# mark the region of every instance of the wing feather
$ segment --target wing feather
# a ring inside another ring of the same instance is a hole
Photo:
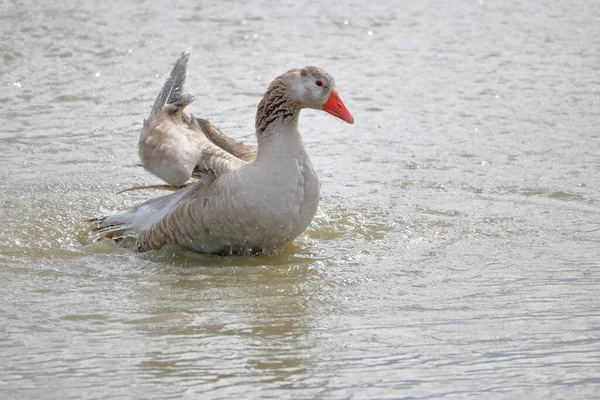
[[[236,169],[247,163],[216,145],[208,139],[198,126],[196,120],[192,120],[191,128],[180,122],[182,121],[182,108],[174,105],[165,105],[156,118],[149,126],[146,135],[141,138],[139,143],[140,157],[144,168],[173,186],[182,186],[189,180],[195,171],[212,171],[217,177]]]
[[[247,145],[223,134],[208,121],[187,115],[184,110],[194,99],[193,95],[183,92],[187,71],[187,64],[192,50],[188,49],[180,55],[173,68],[169,77],[163,86],[154,104],[149,117],[145,120],[138,144],[140,159],[144,168],[174,187],[180,187],[186,184],[193,174],[211,171],[217,178],[255,159],[256,155],[256,147]]]

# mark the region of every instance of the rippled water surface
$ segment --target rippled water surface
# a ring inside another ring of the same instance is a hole
[[[0,398],[324,398],[600,398],[600,6],[598,2],[448,2],[352,1],[242,2],[235,1],[139,2],[0,1],[0,190]],[[141,125],[178,53],[193,46],[188,85],[199,98],[190,108],[236,138],[252,141],[255,108],[271,78],[291,68],[313,64],[323,66],[335,76],[340,94],[357,121],[352,127],[315,110],[303,111],[300,127],[322,183],[321,210],[310,228],[279,255],[266,257],[221,257],[196,254],[172,247],[140,255],[107,242],[82,246],[86,219],[123,209],[156,193],[139,191],[116,195],[121,188],[160,182],[138,167],[137,139]]]

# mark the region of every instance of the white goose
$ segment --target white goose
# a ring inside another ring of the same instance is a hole
[[[323,110],[351,124],[355,121],[337,94],[333,78],[326,71],[314,66],[291,70],[276,78],[270,85],[258,106],[255,125],[258,147],[249,146],[224,135],[208,122],[185,114],[183,110],[194,98],[183,91],[190,49],[180,56],[144,124],[139,143],[139,152],[143,167],[175,187],[185,186],[174,193],[149,200],[117,214],[92,220],[94,230],[106,237],[116,239],[132,232],[137,234],[137,251],[144,251],[160,248],[168,244],[178,244],[198,252],[225,254],[269,253],[278,250],[302,233],[311,222],[317,210],[319,199],[319,182],[302,140],[298,127],[299,111],[304,108]],[[201,176],[196,182],[185,185],[194,172]]]

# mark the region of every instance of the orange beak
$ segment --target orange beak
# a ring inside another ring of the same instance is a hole
[[[354,124],[354,119],[340,98],[336,91],[332,91],[327,101],[322,105],[322,110],[336,117],[337,117],[350,124]]]

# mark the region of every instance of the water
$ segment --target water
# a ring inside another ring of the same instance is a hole
[[[142,0],[135,2],[0,2],[0,116],[0,196],[0,396],[4,398],[327,398],[600,398],[600,195],[600,134],[600,5],[596,2],[452,2],[257,2],[250,7],[242,2],[153,2]],[[188,82],[198,99],[190,108],[236,138],[252,141],[254,110],[270,79],[288,69],[313,64],[325,67],[336,79],[340,95],[357,120],[352,127],[316,110],[302,112],[301,129],[322,183],[321,210],[308,231],[276,257],[222,257],[194,254],[173,247],[140,255],[106,242],[82,246],[83,219],[116,211],[148,198],[149,192],[114,193],[130,186],[160,182],[139,168],[136,145],[141,124],[179,52],[194,47]]]

